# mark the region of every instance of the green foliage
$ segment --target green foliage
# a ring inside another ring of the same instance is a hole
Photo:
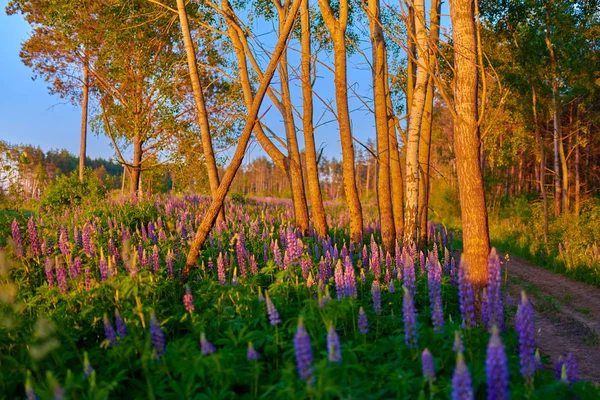
[[[74,172],[69,175],[64,175],[60,176],[54,181],[50,185],[44,194],[40,202],[41,206],[53,209],[63,209],[63,208],[81,204],[87,201],[96,201],[106,195],[106,188],[102,186],[99,180],[87,169],[84,181],[80,183],[78,173]]]

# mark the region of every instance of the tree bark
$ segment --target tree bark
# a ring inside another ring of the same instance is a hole
[[[404,245],[408,246],[417,239],[418,186],[419,174],[418,162],[419,160],[419,140],[425,101],[428,77],[428,69],[429,61],[427,34],[425,22],[425,15],[424,0],[414,0],[415,26],[417,50],[417,75],[412,104],[410,108],[410,115],[408,125],[406,152],[406,187],[404,235]]]
[[[301,43],[302,51],[301,62],[302,84],[303,106],[303,127],[306,157],[307,183],[311,200],[313,221],[315,230],[318,236],[323,239],[328,235],[328,229],[326,217],[320,185],[316,151],[314,138],[312,86],[311,81],[311,53],[310,30],[310,20],[308,0],[303,0],[300,13],[301,15]]]
[[[187,60],[194,97],[195,102],[198,115],[198,123],[200,127],[202,145],[208,176],[211,193],[213,198],[220,183],[218,173],[217,165],[215,159],[211,136],[209,120],[203,93],[201,87],[196,58],[196,53],[189,28],[187,13],[186,13],[184,0],[177,0],[177,7],[187,58]],[[219,220],[225,220],[224,209],[219,210]]]
[[[258,88],[248,112],[248,116],[246,122],[230,164],[225,173],[217,191],[217,196],[214,198],[205,214],[201,223],[198,227],[193,241],[190,248],[182,275],[185,280],[191,269],[195,268],[199,252],[215,222],[220,209],[235,175],[239,168],[243,160],[246,150],[254,125],[258,123],[258,113],[267,90],[269,86],[283,52],[287,45],[287,41],[295,21],[302,0],[294,0],[284,26],[280,33],[276,46],[272,54],[271,59]]]
[[[354,243],[361,243],[363,229],[362,210],[355,179],[355,158],[349,111],[347,88],[347,68],[345,35],[348,19],[348,0],[340,0],[339,9],[339,18],[336,19],[330,7],[328,0],[318,0],[323,18],[332,38],[334,55],[334,69],[335,73],[334,80],[338,122],[339,126],[342,151],[342,166],[343,184],[349,211],[350,227],[350,240]]]
[[[463,234],[464,250],[463,254],[469,273],[469,279],[478,291],[486,286],[488,279],[488,258],[490,250],[487,213],[483,180],[479,159],[480,141],[478,121],[477,93],[478,83],[477,46],[475,37],[474,8],[473,0],[453,0],[450,5],[454,47],[454,66],[455,70],[454,83],[454,106],[456,114],[454,122],[454,142]]]
[[[383,248],[385,252],[393,254],[395,250],[395,229],[391,195],[390,174],[390,146],[388,113],[386,93],[387,87],[385,69],[387,63],[385,45],[381,25],[379,0],[368,0],[368,11],[371,39],[373,64],[372,68],[374,95],[375,121],[377,142],[377,196]]]
[[[131,194],[135,194],[141,191],[140,183],[141,179],[142,157],[143,150],[142,149],[143,142],[138,133],[134,136],[133,143],[134,151],[132,164],[130,168],[130,190]]]
[[[82,103],[82,109],[80,141],[79,166],[79,180],[83,183],[85,176],[85,163],[86,159],[87,137],[88,106],[89,90],[89,67],[86,60],[84,61],[83,72]]]
[[[428,209],[430,190],[430,163],[433,111],[434,89],[434,78],[430,75],[427,87],[419,145],[419,167],[420,173],[418,193],[418,216],[419,220],[418,239],[419,248],[426,247],[428,239],[427,235]],[[434,75],[437,63],[436,61],[439,42],[439,32],[441,0],[432,0],[430,14],[430,35],[429,56],[430,70]]]
[[[540,154],[539,180],[540,188],[540,193],[542,197],[544,214],[544,244],[548,245],[548,222],[549,218],[548,211],[548,203],[545,185],[545,155],[544,142],[540,132],[537,113],[537,100],[535,88],[532,86],[532,105],[534,121],[534,125],[536,140],[538,143]]]

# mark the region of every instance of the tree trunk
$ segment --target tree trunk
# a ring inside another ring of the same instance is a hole
[[[196,107],[198,115],[198,123],[200,127],[203,152],[207,169],[211,195],[214,197],[219,186],[219,177],[212,144],[209,121],[205,102],[200,82],[196,59],[196,53],[189,28],[187,15],[184,0],[177,0],[177,9],[186,51],[188,65]],[[224,209],[219,210],[219,220],[224,220]]]
[[[82,100],[82,111],[81,124],[80,143],[79,166],[79,178],[80,182],[84,182],[85,162],[86,160],[87,134],[88,106],[89,90],[89,67],[86,60],[83,67],[83,77]]]
[[[306,157],[307,183],[311,200],[313,221],[315,230],[317,234],[320,238],[325,238],[328,234],[328,229],[325,211],[321,192],[317,161],[317,157],[314,138],[312,86],[310,77],[311,67],[310,17],[308,0],[303,0],[301,11],[301,35],[302,57],[301,61],[302,79],[303,111],[303,127]]]
[[[142,148],[143,142],[140,137],[137,133],[133,140],[134,152],[133,157],[133,161],[132,165],[130,169],[130,190],[131,194],[135,194],[141,191],[140,182],[141,178],[142,156]]]
[[[430,76],[427,88],[419,144],[419,167],[420,173],[418,193],[418,215],[419,221],[418,238],[418,243],[421,248],[427,245],[428,238],[427,236],[428,208],[430,192],[430,159],[433,116],[434,84],[433,76]],[[435,73],[436,65],[436,60],[439,42],[439,32],[441,0],[432,0],[430,14],[430,38],[429,57],[432,73]]]
[[[408,6],[407,35],[407,60],[406,103],[406,115],[407,125],[410,120],[410,114],[413,101],[414,92],[416,81],[416,72],[417,68],[416,63],[417,53],[415,41],[416,36],[415,27],[415,12],[412,1]]]
[[[418,184],[419,176],[419,170],[418,166],[419,156],[419,140],[425,101],[428,77],[428,62],[429,56],[428,51],[427,34],[425,22],[424,0],[414,0],[415,16],[415,23],[417,50],[417,77],[409,116],[406,150],[406,186],[404,236],[404,245],[408,246],[417,239]]]
[[[394,223],[397,237],[402,237],[404,226],[404,186],[401,167],[399,148],[396,129],[396,125],[389,87],[389,76],[386,63],[385,70],[386,76],[385,80],[386,86],[386,104],[388,111],[388,129],[390,153],[390,169],[392,192],[392,203],[394,219]]]
[[[545,157],[544,142],[540,132],[537,113],[537,100],[535,88],[532,87],[532,104],[534,120],[535,132],[536,140],[538,143],[540,154],[539,178],[540,188],[540,193],[542,197],[544,213],[544,244],[548,245],[548,221],[549,217],[548,212],[548,203],[545,185]]]
[[[477,48],[475,34],[473,0],[453,0],[450,4],[453,38],[455,51],[454,56],[455,79],[454,86],[454,105],[456,116],[454,123],[454,142],[463,234],[464,250],[463,254],[469,273],[469,279],[479,292],[488,282],[488,258],[490,250],[487,214],[484,187],[479,158],[480,140],[478,122],[477,92],[478,86]]]
[[[579,104],[577,107],[576,136],[575,137],[575,215],[580,216],[581,206],[580,189],[581,185],[580,178],[580,148],[579,133],[581,125],[579,114]]]
[[[382,242],[385,253],[393,254],[395,250],[395,230],[390,181],[390,157],[388,123],[389,116],[387,107],[386,92],[387,85],[386,81],[385,66],[387,64],[385,46],[381,25],[379,0],[368,0],[368,14],[370,25],[371,42],[372,46],[374,101],[377,144],[377,195]]]
[[[212,201],[210,206],[207,210],[201,223],[198,227],[193,241],[190,248],[182,275],[185,280],[191,269],[195,268],[199,252],[212,228],[235,175],[239,168],[243,160],[246,150],[254,125],[258,123],[258,114],[268,87],[269,86],[283,52],[287,45],[287,41],[295,21],[302,0],[294,0],[285,24],[281,32],[267,68],[262,78],[251,105],[248,110],[248,115],[242,132],[239,139],[235,152],[218,188],[216,197]]]
[[[347,205],[349,210],[350,228],[350,240],[354,243],[361,243],[363,229],[362,210],[355,179],[354,161],[355,157],[349,111],[347,88],[347,68],[345,35],[348,19],[348,0],[340,0],[339,9],[339,19],[335,18],[327,0],[319,0],[320,8],[325,22],[332,38],[334,55],[334,82],[336,94],[336,102],[342,151],[342,176]]]

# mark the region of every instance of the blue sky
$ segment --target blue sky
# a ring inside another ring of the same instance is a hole
[[[79,152],[80,108],[48,93],[47,84],[42,80],[32,80],[32,71],[22,63],[19,57],[20,44],[28,38],[29,26],[20,15],[7,16],[1,9],[0,19],[0,139],[15,144],[21,143],[39,146],[44,150],[65,148],[74,154]],[[356,110],[352,114],[353,133],[357,140],[364,141],[375,136],[373,115],[363,108],[361,101],[350,94],[350,110]],[[348,81],[359,93],[370,98],[371,94],[371,73],[363,57],[358,54],[348,60]],[[316,141],[317,147],[325,146],[324,154],[329,157],[340,157],[339,135],[336,121],[316,128]],[[108,138],[89,133],[88,138],[88,156],[93,157],[114,158],[114,152],[110,145]],[[323,67],[319,67],[318,72],[319,77],[315,87],[323,98],[330,100],[334,99],[333,75]],[[265,118],[265,122],[276,132],[282,132],[281,116],[273,107]],[[300,89],[297,81],[292,81],[292,98],[301,103]],[[258,145],[254,144],[250,148],[247,160],[263,154]],[[319,118],[324,107],[315,97],[315,119]],[[256,30],[271,30],[270,24],[262,23]],[[293,63],[298,59],[291,50],[289,61]],[[364,43],[366,54],[370,54],[368,43]],[[323,117],[323,121],[332,120],[332,115]],[[303,146],[302,135],[299,131],[300,146]],[[264,110],[271,103],[267,100],[263,106]]]

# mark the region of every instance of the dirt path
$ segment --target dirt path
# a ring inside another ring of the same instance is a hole
[[[542,353],[548,355],[553,365],[562,356],[569,352],[573,353],[577,360],[581,378],[600,383],[600,338],[600,289],[573,280],[528,263],[511,255],[509,260],[506,264],[507,277],[505,287],[510,302],[514,305],[518,304],[521,290],[525,290],[535,310],[536,336],[537,345]]]

